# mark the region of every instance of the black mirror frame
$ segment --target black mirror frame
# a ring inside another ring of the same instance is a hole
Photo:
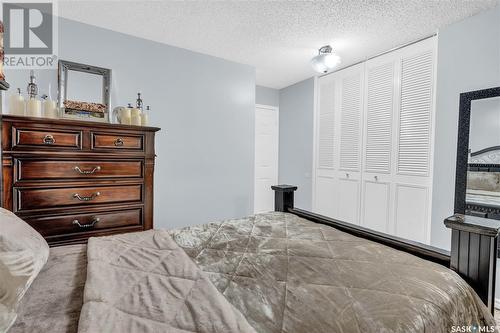
[[[457,147],[456,168],[454,213],[465,214],[466,206],[466,187],[467,181],[468,159],[469,136],[470,128],[471,101],[500,96],[500,87],[495,87],[486,89],[467,92],[460,94],[459,112],[458,135]]]

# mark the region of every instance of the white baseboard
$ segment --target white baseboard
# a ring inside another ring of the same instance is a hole
[[[495,303],[494,305],[495,309],[499,309],[500,311],[500,298],[495,298]]]

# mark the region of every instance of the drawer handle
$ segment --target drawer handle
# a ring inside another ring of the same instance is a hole
[[[48,134],[46,135],[45,135],[43,139],[43,143],[47,145],[51,145],[55,143],[56,142],[53,136]]]
[[[79,166],[75,166],[74,169],[76,171],[80,173],[81,174],[86,174],[84,175],[93,174],[96,172],[101,170],[101,167],[99,166],[94,167],[92,170],[82,170]]]
[[[73,197],[81,201],[90,201],[101,195],[101,193],[100,192],[96,192],[89,196],[81,196],[77,193],[74,194]]]
[[[123,146],[124,144],[124,142],[122,138],[118,138],[114,141],[114,145],[117,146]]]
[[[76,225],[80,228],[90,228],[92,227],[99,222],[100,222],[100,218],[94,218],[91,223],[87,224],[80,224],[80,223],[77,219],[73,220],[72,224],[75,225]]]

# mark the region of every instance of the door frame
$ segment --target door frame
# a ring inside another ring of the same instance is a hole
[[[256,137],[255,133],[256,129],[256,109],[259,108],[263,109],[272,110],[277,113],[277,125],[278,123],[277,130],[278,145],[277,156],[277,166],[276,164],[277,172],[277,180],[279,183],[279,164],[280,142],[280,123],[279,110],[279,106],[274,106],[262,104],[255,103],[254,112],[254,137],[253,141],[254,147],[254,162],[253,185],[254,189],[253,198],[253,205],[252,210],[255,214],[255,202],[256,190],[255,186],[256,178],[256,163],[255,156],[256,148],[255,143]]]

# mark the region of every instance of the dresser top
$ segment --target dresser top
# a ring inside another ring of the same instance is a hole
[[[11,115],[5,114],[7,115],[0,115],[0,119],[3,121],[20,122],[28,122],[32,123],[34,122],[42,124],[55,125],[63,125],[72,126],[87,127],[107,129],[127,129],[137,131],[143,131],[156,132],[162,129],[157,127],[127,125],[106,123],[100,122],[79,120],[67,119],[57,118],[59,119],[43,118],[34,117],[18,116]]]

